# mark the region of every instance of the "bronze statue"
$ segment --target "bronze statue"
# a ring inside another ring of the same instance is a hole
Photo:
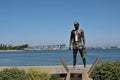
[[[73,49],[73,66],[75,69],[76,62],[77,52],[79,51],[80,54],[83,61],[84,67],[86,67],[86,53],[85,42],[84,31],[81,29],[79,29],[79,24],[76,20],[74,23],[74,28],[76,28],[72,30],[71,33],[70,38],[70,42],[69,49]]]

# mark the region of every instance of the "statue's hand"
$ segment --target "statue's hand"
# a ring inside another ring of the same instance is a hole
[[[71,47],[69,47],[69,50],[71,50]]]
[[[86,49],[86,46],[84,46],[83,49]]]
[[[73,48],[70,46],[69,49],[70,50]]]

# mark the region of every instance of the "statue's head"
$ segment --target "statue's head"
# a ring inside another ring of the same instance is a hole
[[[79,29],[79,24],[76,20],[74,23],[74,26],[76,30]]]

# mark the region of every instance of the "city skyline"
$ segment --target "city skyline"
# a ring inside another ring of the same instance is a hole
[[[74,21],[78,21],[80,24],[80,28],[84,30],[85,32],[86,46],[103,46],[120,45],[120,36],[119,38],[120,30],[120,4],[119,6],[120,2],[119,0],[114,1],[112,0],[102,0],[98,1],[94,0],[89,1],[89,0],[84,1],[80,0],[75,0],[77,1],[71,0],[72,1],[66,0],[58,0],[60,1],[53,0],[47,1],[49,0],[16,0],[1,0],[0,3],[0,43],[7,44],[17,45],[22,44],[29,44],[30,46],[39,45],[45,45],[64,44],[69,45],[70,31],[75,28],[74,27],[73,25]]]

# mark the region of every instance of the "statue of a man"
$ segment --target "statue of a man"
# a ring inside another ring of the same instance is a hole
[[[86,67],[86,51],[85,44],[84,31],[81,29],[79,29],[79,24],[76,20],[74,23],[74,28],[76,28],[71,31],[70,40],[70,47],[69,45],[70,49],[73,49],[73,66],[75,69],[76,62],[77,52],[79,51],[80,54],[83,61],[84,67]]]

